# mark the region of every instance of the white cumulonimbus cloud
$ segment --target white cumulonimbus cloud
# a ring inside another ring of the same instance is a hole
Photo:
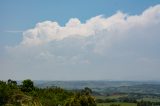
[[[158,74],[155,75],[155,73],[159,73],[160,60],[159,56],[160,50],[159,46],[160,44],[160,5],[156,5],[149,8],[140,14],[134,15],[129,15],[120,11],[109,17],[106,17],[102,15],[97,16],[90,19],[83,23],[77,18],[71,18],[64,26],[60,26],[57,22],[53,21],[46,21],[37,23],[35,27],[27,30],[23,32],[23,39],[17,46],[6,47],[10,57],[5,64],[12,64],[15,69],[13,70],[37,70],[37,72],[41,71],[42,74],[44,70],[50,70],[47,72],[51,72],[54,70],[60,70],[64,73],[68,73],[63,70],[73,70],[73,65],[75,70],[83,71],[87,73],[89,69],[96,73],[95,75],[105,78],[105,73],[108,78],[113,78],[116,76],[122,77],[125,76],[127,80],[127,78],[138,76],[143,76],[143,73],[149,73],[145,74],[146,78],[159,78]],[[3,65],[4,69],[10,67]],[[129,70],[134,71],[134,76],[131,71]],[[119,71],[117,75],[117,70]],[[100,70],[101,72],[96,71]],[[139,73],[140,70],[142,73]],[[61,72],[58,73],[61,75]],[[86,75],[86,79],[88,78]],[[78,73],[81,74],[81,72]]]
[[[160,5],[155,5],[157,6],[151,7],[143,12],[143,14],[130,16],[121,12],[117,12],[116,14],[112,16],[107,18],[101,15],[94,17],[88,20],[84,23],[81,23],[79,19],[75,18],[71,18],[66,24],[65,26],[60,26],[57,22],[51,21],[46,21],[38,23],[34,28],[28,30],[23,32],[23,41],[20,43],[23,45],[28,45],[30,46],[35,45],[39,45],[53,41],[57,41],[62,40],[66,38],[88,37],[94,35],[98,36],[98,33],[104,32],[105,29],[105,36],[109,36],[108,39],[110,40],[116,35],[113,35],[119,33],[119,34],[127,32],[137,27],[140,28],[148,27],[149,26],[153,24],[156,24],[160,22]]]

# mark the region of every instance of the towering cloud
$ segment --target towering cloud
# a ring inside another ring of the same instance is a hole
[[[96,72],[105,77],[103,73],[106,73],[110,79],[109,73],[116,76],[117,71],[120,71],[117,73],[123,73],[118,75],[119,77],[124,76],[131,78],[130,76],[136,76],[137,74],[132,74],[133,69],[138,72],[143,71],[138,74],[140,77],[142,74],[147,72],[146,78],[155,73],[160,69],[160,59],[159,55],[160,51],[159,44],[160,46],[160,5],[156,5],[147,9],[140,14],[134,15],[129,15],[120,11],[109,17],[106,17],[102,15],[97,16],[90,19],[83,23],[77,18],[71,18],[64,26],[60,26],[57,22],[53,21],[46,21],[37,23],[35,27],[27,30],[23,32],[23,39],[20,44],[14,47],[8,47],[7,49],[9,54],[11,58],[9,63],[15,64],[15,67],[19,70],[24,69],[41,71],[43,74],[42,70],[50,70],[51,73],[54,69],[63,71],[64,74],[66,70],[72,70],[73,66],[76,66],[75,70],[84,71],[91,70],[96,73]],[[159,76],[154,75],[155,78]],[[101,72],[97,71],[101,70]],[[153,73],[152,68],[154,71]]]
[[[99,16],[94,17],[88,20],[84,23],[81,23],[79,19],[75,18],[71,18],[66,24],[65,26],[60,26],[57,22],[51,21],[47,21],[38,23],[34,28],[28,30],[23,33],[23,41],[20,43],[23,45],[30,45],[30,46],[34,45],[38,45],[46,43],[53,41],[57,41],[62,40],[68,38],[75,38],[95,36],[99,36],[98,34],[103,32],[105,34],[105,38],[107,36],[111,36],[107,39],[114,37],[116,35],[120,35],[121,33],[125,33],[129,31],[131,31],[135,30],[133,29],[138,27],[140,29],[147,27],[151,27],[150,26],[155,24],[159,24],[160,20],[160,5],[155,5],[157,6],[151,7],[143,12],[143,14],[130,16],[121,12],[118,12],[112,16],[107,18],[101,15]]]

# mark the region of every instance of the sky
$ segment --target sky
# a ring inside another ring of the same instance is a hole
[[[1,0],[0,3],[0,80],[12,79],[17,80],[29,79],[36,80],[118,80],[141,81],[160,81],[160,4],[160,0],[90,0],[22,0],[16,0],[12,1],[8,0]]]

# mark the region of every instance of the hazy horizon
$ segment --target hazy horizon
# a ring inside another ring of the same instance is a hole
[[[40,1],[36,0],[18,1],[19,0],[11,1],[3,0],[5,1],[0,1],[0,74],[0,80],[6,80],[10,79],[19,80],[29,79],[36,80],[51,80],[68,81],[70,80],[74,81],[79,80],[103,80],[126,81],[160,81],[160,5],[160,0],[148,1],[143,0],[125,1],[108,0],[96,1],[89,0],[83,1],[67,0],[69,1],[55,0]]]

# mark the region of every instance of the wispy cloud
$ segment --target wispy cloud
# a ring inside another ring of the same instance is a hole
[[[21,30],[6,30],[3,32],[10,33],[23,33],[25,31]]]

